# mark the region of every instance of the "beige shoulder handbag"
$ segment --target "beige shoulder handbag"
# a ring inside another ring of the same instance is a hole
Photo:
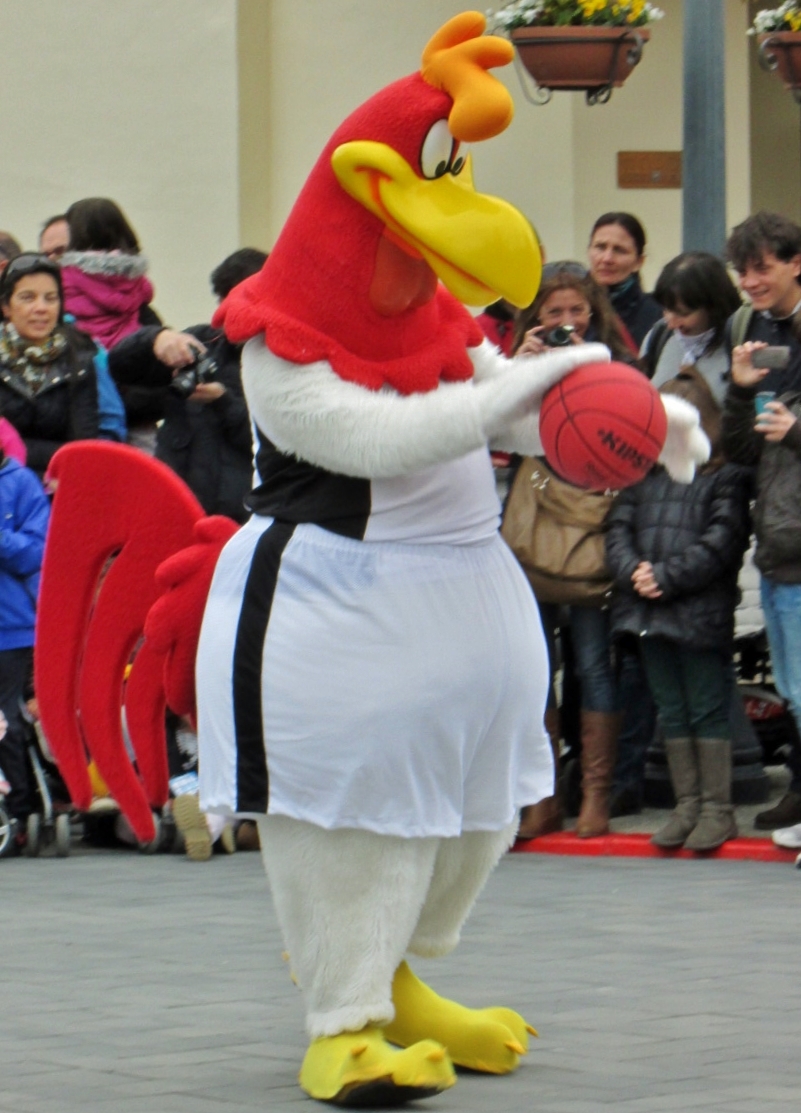
[[[540,459],[525,457],[516,475],[506,504],[501,533],[520,563],[539,601],[549,603],[597,605],[607,602],[612,586],[605,559],[604,524],[616,492],[593,492],[584,490],[562,480]]]

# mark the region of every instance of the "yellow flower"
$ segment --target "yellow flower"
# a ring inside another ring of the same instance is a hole
[[[801,30],[801,12],[797,12],[794,14],[788,14],[786,18],[789,22],[791,30],[795,32]]]

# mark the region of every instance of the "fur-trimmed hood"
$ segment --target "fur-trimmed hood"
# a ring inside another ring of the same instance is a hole
[[[140,309],[152,300],[154,291],[150,280],[146,277],[147,259],[142,255],[130,255],[117,252],[67,252],[62,258],[62,275],[64,295],[64,310],[75,317],[77,327],[88,333],[95,341],[108,349],[138,328]]]
[[[133,279],[143,276],[147,273],[149,266],[148,258],[141,254],[128,254],[117,251],[109,252],[93,251],[69,251],[64,254],[61,260],[62,267],[74,267],[89,275],[100,275],[106,277],[118,276]]]

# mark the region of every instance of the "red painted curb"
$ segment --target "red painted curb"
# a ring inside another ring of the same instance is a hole
[[[708,858],[726,860],[745,860],[792,863],[797,856],[798,851],[779,848],[768,838],[739,838],[728,841],[715,851],[699,854],[688,850],[666,851],[652,845],[649,834],[633,833],[612,833],[601,837],[581,839],[571,832],[559,832],[534,839],[517,841],[512,849],[514,853],[538,853],[581,856],[610,856],[650,858],[683,858],[687,859]]]

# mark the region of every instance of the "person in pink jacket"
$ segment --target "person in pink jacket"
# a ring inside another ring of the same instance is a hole
[[[136,235],[118,205],[108,198],[87,198],[71,205],[66,214],[70,232],[69,250],[62,256],[64,309],[74,317],[77,327],[90,335],[95,342],[108,349],[144,324],[161,323],[150,307],[154,291],[147,274],[148,261],[141,253]]]
[[[13,425],[4,418],[0,416],[0,459],[4,456],[14,459],[23,466],[26,464],[27,452],[24,442],[17,432]]]

